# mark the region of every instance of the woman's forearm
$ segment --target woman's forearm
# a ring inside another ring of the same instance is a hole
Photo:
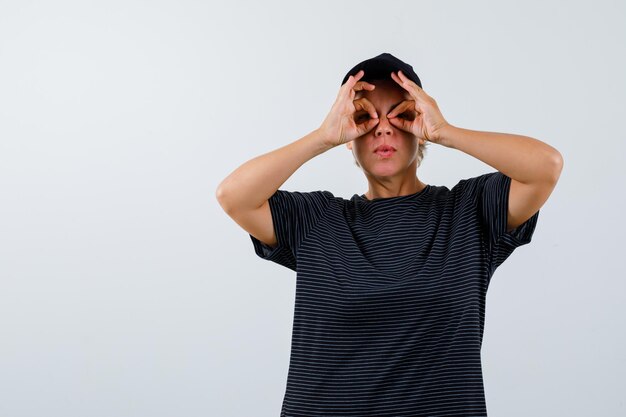
[[[513,179],[526,184],[530,183],[552,181],[558,180],[563,163],[561,155],[555,148],[539,140],[525,136],[512,134],[469,130],[450,125],[443,127],[440,133],[440,143],[445,146],[459,150],[480,160]]]
[[[231,173],[221,182],[216,191],[216,197],[225,211],[244,209],[255,209],[264,204],[292,174],[306,162],[332,148],[328,143],[317,128],[303,137],[282,147],[256,157],[244,163]]]

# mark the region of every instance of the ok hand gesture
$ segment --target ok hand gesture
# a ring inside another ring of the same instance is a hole
[[[391,72],[391,78],[408,92],[411,96],[413,100],[406,100],[396,106],[387,116],[391,124],[400,129],[413,134],[419,138],[423,139],[436,143],[440,143],[440,133],[442,128],[449,124],[444,118],[439,109],[435,100],[424,92],[422,88],[403,74],[401,70],[396,74]],[[405,112],[411,116],[406,118],[397,118],[396,116]]]
[[[355,100],[356,91],[367,90],[372,91],[376,85],[363,81],[359,81],[364,75],[364,71],[360,70],[355,76],[351,75],[345,83],[341,87],[339,91],[335,102],[326,118],[319,129],[327,145],[332,146],[337,146],[353,140],[367,133],[375,127],[379,121],[375,108],[371,102],[365,98],[360,98]],[[357,124],[355,120],[355,113],[361,111],[365,111],[371,116],[366,122]]]

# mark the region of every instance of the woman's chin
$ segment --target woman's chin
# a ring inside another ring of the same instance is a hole
[[[397,164],[391,161],[375,161],[367,166],[367,171],[373,175],[377,177],[385,177],[392,176],[398,173],[398,168]]]

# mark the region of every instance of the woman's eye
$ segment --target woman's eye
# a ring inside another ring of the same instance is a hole
[[[358,120],[362,120],[368,118],[369,118],[369,114],[365,113],[366,114],[357,115],[356,118]]]

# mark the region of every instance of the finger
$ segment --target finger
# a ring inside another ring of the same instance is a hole
[[[402,82],[406,83],[411,86],[419,90],[421,90],[421,87],[416,83],[412,80],[407,77],[402,71],[403,70],[399,70],[398,73],[399,76],[402,81]]]
[[[357,92],[356,93],[355,98],[359,98],[363,97],[364,93],[364,89],[366,91],[371,91],[375,89],[375,85],[362,81],[361,81],[356,84],[352,90]]]
[[[367,98],[360,98],[356,100],[354,100],[354,104],[355,108],[357,111],[362,110],[366,111],[373,119],[377,119],[378,115],[374,106]]]
[[[359,136],[361,136],[367,133],[373,129],[379,122],[380,119],[371,119],[366,122],[358,125],[357,124],[357,129],[359,132]]]
[[[396,73],[392,72],[391,73],[391,78],[398,84],[402,86],[403,86],[403,82],[402,80]]]
[[[423,93],[424,93],[423,89],[416,83],[412,80],[407,77],[400,69],[398,72],[399,78],[402,82],[409,86],[412,90],[416,91],[418,94]]]
[[[403,74],[401,70],[399,70],[397,75],[392,72],[391,78],[402,87],[409,92],[411,96],[417,99],[422,94],[424,94],[423,90],[414,82],[408,78]]]
[[[338,93],[338,97],[345,97],[345,95],[349,95],[351,99],[354,99],[355,95],[354,87],[357,83],[359,79],[363,77],[364,73],[364,70],[359,70],[356,74],[350,75],[345,83],[341,87]]]
[[[407,110],[411,110],[414,111],[415,109],[415,101],[411,100],[406,100],[398,104],[388,115],[387,113],[387,118],[395,118],[397,115],[402,113]]]
[[[417,97],[418,92],[410,85],[409,84],[404,82],[400,77],[392,72],[391,74],[391,78],[400,86],[405,90],[415,99],[417,99],[418,95]]]
[[[350,91],[358,81],[364,74],[363,70],[361,70],[354,75],[350,75],[346,81],[341,87],[339,91],[340,96],[343,91]]]
[[[360,70],[355,74],[350,76],[349,80],[350,82],[350,88],[353,88],[356,83],[364,76],[364,70]]]
[[[354,90],[359,91],[366,89],[366,90],[370,91],[374,90],[375,86],[375,85],[372,84],[365,81],[358,81],[353,88]]]
[[[411,123],[405,120],[396,118],[389,119],[389,121],[393,126],[405,131],[410,132]]]

